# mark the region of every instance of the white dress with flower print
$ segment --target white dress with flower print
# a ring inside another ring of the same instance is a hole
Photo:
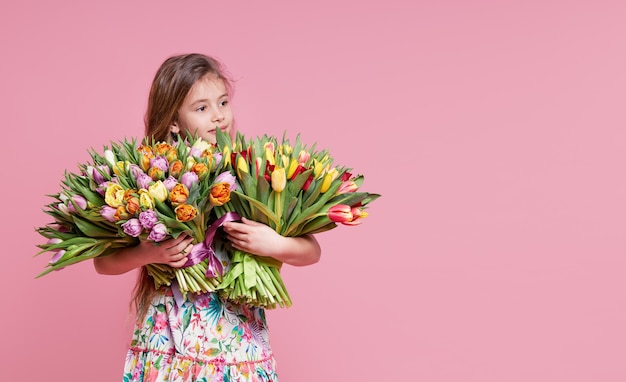
[[[269,343],[269,336],[263,309],[234,304],[223,300],[215,292],[198,295],[188,294],[181,307],[177,305],[170,287],[162,287],[157,297],[153,300],[144,320],[136,325],[126,361],[123,378],[124,382],[132,381],[205,382],[213,381],[220,382],[257,381],[261,382],[278,381],[275,369],[275,363]]]

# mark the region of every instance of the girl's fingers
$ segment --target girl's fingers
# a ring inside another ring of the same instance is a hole
[[[181,259],[176,261],[174,261],[170,262],[169,265],[174,268],[181,268],[187,262],[187,258],[186,256]]]
[[[247,232],[245,224],[241,223],[231,222],[229,222],[224,224],[224,229],[228,234],[237,233],[243,233]]]

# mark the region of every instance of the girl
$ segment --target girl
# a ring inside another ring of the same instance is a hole
[[[125,364],[123,381],[277,381],[275,363],[269,343],[268,330],[263,309],[233,303],[223,300],[215,293],[196,295],[188,293],[183,305],[176,304],[170,286],[156,289],[144,266],[151,263],[165,264],[175,267],[183,266],[192,247],[191,238],[182,235],[156,246],[149,242],[121,250],[112,255],[93,259],[97,273],[113,275],[124,273],[136,268],[141,268],[134,294],[134,304],[137,314],[137,321]],[[233,114],[229,102],[233,87],[222,65],[215,59],[199,54],[189,54],[168,58],[157,71],[151,87],[145,119],[146,135],[158,141],[172,140],[178,134],[183,137],[195,134],[215,144],[215,132],[218,128],[234,136],[235,130]],[[241,223],[229,222],[224,225],[224,230],[233,247],[260,256],[269,256],[288,264],[302,266],[315,263],[319,260],[321,249],[313,236],[291,238],[283,237],[266,225],[244,219]]]

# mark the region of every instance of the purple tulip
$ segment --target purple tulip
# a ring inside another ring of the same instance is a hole
[[[77,195],[73,195],[70,202],[69,202],[67,206],[68,210],[72,213],[76,213],[76,206],[82,210],[84,210],[87,206],[87,201],[83,196]]]
[[[230,187],[230,191],[232,191],[236,190],[236,178],[228,171],[222,173],[216,177],[213,183],[215,184],[224,183],[228,183]]]
[[[134,178],[137,179],[138,179],[141,174],[145,174],[141,167],[135,164],[131,164],[130,167],[130,171]]]
[[[189,156],[196,157],[201,157],[203,150],[197,147],[191,147],[189,154]]]
[[[177,179],[172,176],[169,176],[168,178],[163,181],[163,183],[165,187],[168,191],[171,191],[178,182]]]
[[[188,189],[191,189],[192,184],[197,183],[199,178],[197,174],[193,172],[185,172],[181,177],[181,183],[185,185]]]
[[[148,240],[151,240],[155,242],[159,242],[163,240],[167,237],[167,227],[162,223],[157,223],[152,229],[148,237]]]
[[[222,158],[222,154],[220,153],[215,153],[214,152],[213,157],[215,161],[217,167],[221,162]]]
[[[70,229],[67,227],[59,223],[55,223],[54,226],[54,227],[57,231],[62,233],[66,233],[70,232]]]
[[[124,232],[128,235],[134,237],[138,237],[142,232],[143,231],[143,227],[140,222],[139,219],[134,218],[130,219],[121,225],[123,229]]]
[[[114,222],[116,221],[115,216],[117,209],[106,205],[102,207],[100,211],[100,215],[110,222]]]
[[[147,210],[142,212],[141,212],[138,217],[141,224],[145,229],[150,230],[155,226],[158,221],[158,217],[154,210]]]
[[[59,210],[66,215],[70,215],[70,212],[68,208],[65,204],[61,202],[56,205]]]
[[[140,189],[145,189],[147,190],[149,186],[153,181],[151,177],[144,173],[141,173],[137,178],[137,184]]]
[[[169,168],[169,164],[166,158],[162,156],[156,156],[158,157],[151,158],[150,161],[150,167],[155,167],[160,169],[166,172]]]
[[[64,250],[57,250],[53,256],[51,258],[49,262],[49,264],[53,264],[55,263],[62,258],[62,256],[67,252]]]
[[[101,174],[103,173],[107,173],[105,174],[110,175],[110,169],[108,166],[104,165],[100,165],[96,167],[88,166],[88,175],[96,184],[100,185],[101,183],[105,182],[105,177]]]

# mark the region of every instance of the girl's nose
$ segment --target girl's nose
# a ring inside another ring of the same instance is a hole
[[[213,122],[217,122],[223,120],[224,118],[224,116],[220,109],[218,109],[214,112],[212,120]]]

